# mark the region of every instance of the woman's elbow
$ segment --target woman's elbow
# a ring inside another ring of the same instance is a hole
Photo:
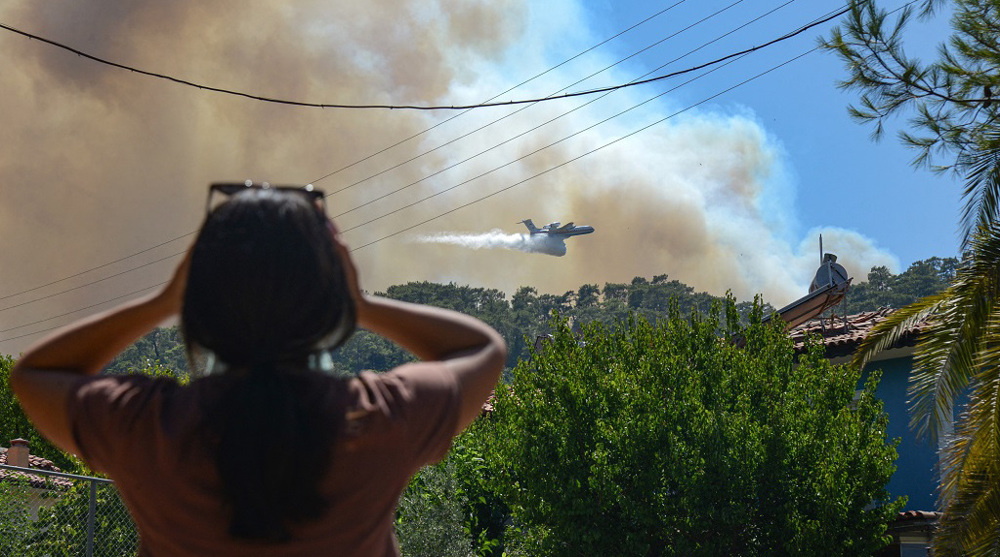
[[[508,353],[507,344],[501,335],[494,330],[487,347],[487,359],[488,365],[499,380],[499,378],[506,364]]]

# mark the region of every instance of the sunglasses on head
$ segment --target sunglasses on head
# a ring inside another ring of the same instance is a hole
[[[264,190],[273,190],[293,193],[305,196],[325,217],[326,209],[325,194],[323,190],[315,189],[312,184],[304,185],[273,185],[267,182],[257,183],[248,180],[244,182],[220,183],[212,183],[209,188],[208,199],[206,203],[206,212],[210,213],[230,197],[244,191],[253,189]]]

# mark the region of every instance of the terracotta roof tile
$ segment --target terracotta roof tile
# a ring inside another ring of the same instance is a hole
[[[0,469],[0,481],[8,478],[26,480],[30,486],[42,488],[54,486],[61,488],[68,488],[73,486],[73,482],[69,479],[41,474],[28,474],[7,469]],[[62,472],[52,461],[33,455],[29,454],[29,468],[53,472]],[[0,446],[0,464],[7,465],[7,449]]]
[[[885,320],[894,310],[890,308],[881,308],[877,310],[846,316],[837,316],[809,321],[791,329],[788,334],[793,341],[797,352],[803,350],[807,336],[819,336],[827,351],[827,357],[847,356],[853,353],[875,325]],[[924,322],[908,329],[895,347],[915,346],[918,335],[927,327]]]

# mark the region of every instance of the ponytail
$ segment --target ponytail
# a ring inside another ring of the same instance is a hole
[[[290,536],[289,525],[318,518],[329,505],[320,492],[319,485],[331,462],[330,448],[343,418],[323,413],[318,400],[305,401],[311,393],[304,374],[279,371],[273,363],[252,365],[245,373],[234,373],[233,382],[222,394],[217,409],[221,421],[215,449],[215,463],[221,481],[224,499],[231,514],[229,533],[235,538],[272,542],[286,541]],[[330,424],[332,418],[339,423]]]

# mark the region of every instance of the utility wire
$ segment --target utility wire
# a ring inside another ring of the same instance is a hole
[[[673,4],[649,16],[612,36],[605,39],[545,70],[493,96],[485,102],[491,101],[551,72],[568,63],[655,19],[687,1],[679,0]],[[192,235],[197,231],[192,231],[160,243],[156,245],[117,259],[35,287],[9,294],[0,297],[0,301],[47,287],[120,262]],[[403,144],[424,134],[467,113],[468,110],[452,116],[438,123],[369,155],[311,181],[308,183],[316,183],[349,169]],[[467,134],[457,139],[465,138]],[[346,187],[335,192],[343,191]],[[582,80],[573,84],[579,84]],[[368,179],[375,177],[371,175]]]
[[[126,274],[139,269],[144,268],[149,266],[183,254],[184,252],[169,255],[119,272],[91,282],[70,288],[54,293],[31,300],[0,308],[0,311],[3,311],[23,306],[79,289],[108,280],[112,278]]]
[[[547,74],[572,61],[588,53],[650,21],[670,11],[687,0],[679,0],[679,1],[608,38],[545,70],[495,95],[483,102],[489,102]],[[448,118],[413,135],[401,140],[378,151],[309,182],[314,184],[355,166],[420,136],[469,112],[467,110]]]
[[[468,202],[430,218],[351,249],[351,253],[368,247],[389,238],[403,233],[475,204],[542,176],[648,129],[720,96],[809,54],[819,48],[814,48],[711,96],[688,106],[652,123],[558,164],[489,194]],[[60,327],[56,326],[21,335],[0,339],[0,343],[50,331]],[[94,305],[98,305],[140,292],[140,290],[114,298],[109,299]],[[695,80],[714,71],[714,69],[688,81]],[[150,289],[160,285],[155,285],[142,290]]]
[[[424,220],[420,222],[388,234],[362,245],[350,249],[351,252],[360,250],[428,223],[495,196],[567,165],[626,139],[664,122],[746,84],[755,80],[816,51],[819,47],[815,47],[809,50],[755,75],[717,93],[690,105],[654,122],[565,161],[555,166],[551,167],[496,191]],[[160,283],[155,285],[110,299],[75,311],[79,311],[147,290],[166,283]],[[17,336],[0,339],[0,343],[50,331],[59,327],[56,326]],[[688,83],[715,71],[721,68],[716,68],[690,79]],[[466,180],[463,184],[490,173],[488,172],[479,176]],[[522,159],[545,148],[543,148],[520,158]],[[169,257],[175,257],[182,254],[179,253]],[[4,331],[15,329],[21,327],[15,327]],[[373,220],[381,219],[386,215]],[[62,317],[67,313],[56,317]],[[681,86],[677,85],[674,89]]]
[[[182,235],[134,253],[100,265],[93,267],[45,284],[3,296],[0,296],[0,300],[3,300],[41,289],[82,275],[92,271],[112,265],[150,251],[191,235],[196,234],[193,231]],[[2,308],[1,311],[8,308]]]
[[[470,136],[491,126],[531,108],[535,104],[530,104],[508,113],[501,117],[443,143],[435,147],[422,152],[408,159],[397,164],[361,179],[339,189],[329,193],[327,197],[344,191],[379,176],[401,167],[422,157]],[[699,20],[668,36],[608,65],[603,68],[560,89],[551,95],[555,95],[587,80],[607,70],[620,64],[629,59],[650,49],[708,20],[743,2],[745,0],[738,0],[725,7]],[[677,58],[658,68],[661,69],[667,65],[679,60],[696,51],[722,38],[721,36],[713,41],[706,43],[682,56]],[[600,99],[611,93],[609,92],[595,98],[589,102],[579,106],[563,114],[565,115],[571,113]],[[446,170],[465,162],[471,159],[466,159],[455,165],[449,166]],[[422,180],[438,174],[444,170],[425,177]],[[406,186],[394,191],[399,191],[409,186]],[[382,198],[381,197],[369,201],[368,203]],[[783,6],[796,0],[790,0]],[[642,77],[649,75],[654,72],[649,72]],[[360,206],[349,211],[357,210]],[[746,24],[736,29],[743,28]],[[347,213],[341,213],[338,217]],[[411,186],[420,181],[410,184]],[[481,154],[489,150],[489,149],[480,153]]]
[[[812,28],[832,20],[851,11],[850,6],[827,18],[808,25],[796,31],[777,38],[763,44],[739,51],[697,66],[640,81],[540,98],[461,105],[411,105],[316,103],[275,98],[204,85],[158,73],[139,69],[100,58],[60,43],[0,23],[0,28],[49,44],[103,64],[205,90],[271,103],[302,107],[344,109],[368,109],[413,110],[429,111],[434,110],[463,110],[537,103],[589,95],[642,85],[675,77],[721,63],[732,58],[760,50],[792,38]]]
[[[777,65],[755,75],[709,97],[697,102],[652,123],[597,147],[557,165],[544,170],[508,186],[417,223],[381,237],[351,249],[352,252],[368,247],[391,237],[401,234],[509,190],[517,186],[546,174],[648,129],[757,79],[806,56],[816,51],[820,47],[815,47]],[[375,219],[369,223],[414,205],[424,200],[420,200],[409,205],[402,207]],[[911,0],[891,13],[904,9],[918,0]],[[467,180],[464,183],[477,179],[494,171],[490,171]],[[546,146],[518,159],[522,159],[548,147]],[[830,21],[825,17],[816,21]],[[840,10],[836,14],[843,14],[846,10]],[[432,197],[445,192],[439,192],[428,197]],[[802,28],[808,28],[815,25],[810,24]],[[691,80],[698,79],[710,71]],[[553,146],[562,140],[549,144]]]
[[[143,288],[96,303],[61,314],[32,322],[0,330],[0,333],[3,333],[41,323],[82,311],[96,307],[109,302],[144,292],[168,283],[165,281],[154,285]],[[11,338],[0,340],[1,342],[22,337]],[[37,333],[30,333],[27,335],[37,334]]]
[[[643,131],[649,128],[672,118],[767,74],[815,51],[816,47],[707,98],[700,101],[655,122],[611,141],[584,153],[492,193],[454,208],[445,212],[352,249],[352,252],[364,248],[422,225],[499,194],[512,188],[564,166]],[[651,101],[737,60],[733,59],[722,66],[711,70],[652,98],[573,134],[532,152],[506,164],[467,180],[446,190],[439,192],[362,224],[346,230],[352,230],[446,192],[521,160],[544,149],[559,143],[586,131]],[[166,283],[162,283],[113,298],[57,316],[7,329],[0,331],[5,332],[50,320],[144,291]],[[180,252],[99,280],[91,284],[112,278],[126,273],[183,254]],[[48,331],[58,327],[53,327],[22,335],[0,340],[4,342]],[[86,284],[44,297],[39,300],[80,288],[90,285]],[[33,301],[29,301],[22,304],[0,308],[0,311],[27,304]],[[816,25],[812,23],[802,27],[796,34]],[[755,19],[755,21],[788,4],[787,3]],[[166,242],[142,251],[148,251],[170,242]],[[820,22],[829,21],[828,17],[816,21]],[[740,57],[749,54],[752,50],[745,53]],[[912,0],[907,5],[911,4],[916,0]],[[741,27],[748,25],[751,21]]]
[[[352,212],[374,203],[461,165],[490,151],[509,143],[543,127],[555,121],[590,105],[604,98],[615,91],[609,91],[587,102],[537,125],[468,157],[391,191],[366,201],[348,210],[333,216],[334,219],[342,217]],[[672,63],[680,60],[722,39],[794,2],[796,0],[789,0],[783,4],[719,36],[714,39],[699,46],[649,72],[645,76],[653,73]],[[493,124],[528,108],[524,107],[518,110],[455,139],[418,155],[404,162],[349,185],[332,193],[338,193],[394,169],[453,142],[468,136]],[[695,23],[668,37],[669,38],[689,29],[695,25],[701,23],[738,3],[737,2]],[[673,91],[679,87],[687,84],[694,80],[689,80],[682,84],[630,108],[631,110]],[[627,57],[575,83],[579,83],[627,59]],[[368,221],[360,225],[342,231],[345,232],[354,229],[374,221]],[[610,118],[616,117],[629,111],[625,110]],[[512,163],[508,163],[492,170],[495,171]],[[583,132],[577,132],[572,135],[562,139],[564,140]],[[719,68],[725,67],[729,62],[715,67]]]
[[[740,59],[736,58],[721,65],[709,70],[657,95],[584,128],[499,166],[449,187],[393,210],[380,216],[349,228],[343,229],[342,232],[348,232],[364,226],[438,196],[521,161],[529,157],[606,123],[669,93],[681,87],[704,77]],[[534,176],[547,173],[547,170]]]
[[[157,248],[194,234],[196,232],[193,231],[171,239],[141,251],[112,261],[36,287],[0,297],[0,300],[2,300],[44,288],[101,268],[103,268]],[[619,60],[613,64],[611,64],[600,70],[563,88],[563,90],[578,84],[645,51],[657,45],[714,17],[744,1],[745,0],[738,0],[725,7],[680,30],[657,42],[647,46],[633,54]],[[666,12],[680,4],[686,0],[682,0],[658,12],[623,31],[554,66],[521,83],[493,97],[495,98],[501,95],[544,75],[582,55],[597,48],[613,39]],[[453,143],[504,119],[524,110],[529,107],[524,107],[510,114],[504,116],[492,122],[427,151],[415,156],[408,160],[344,187],[327,195],[328,196],[338,193],[392,170],[445,146]],[[98,280],[80,285],[76,287],[57,292],[18,304],[0,308],[1,311],[18,307],[49,298],[74,290],[76,290],[124,273],[119,273]],[[416,135],[412,136],[363,159],[328,174],[318,179],[313,181],[313,183],[340,172],[365,160],[367,160],[393,147],[397,146],[430,130],[438,126],[434,126]],[[713,40],[698,47],[658,68],[659,69],[669,64],[679,60],[735,31],[734,30]],[[443,170],[438,171],[417,181],[396,190],[392,194],[429,178],[437,175],[444,171],[454,167],[462,163],[457,163]],[[380,199],[386,196],[380,196],[380,197],[365,203],[348,211],[353,211]],[[175,254],[155,261],[152,263],[158,262],[171,257],[175,257],[180,254]],[[464,112],[447,119],[446,122],[458,117],[465,113]],[[568,114],[582,108],[585,104],[570,111],[564,114]],[[508,142],[516,138],[525,135],[525,132],[507,141]],[[594,100],[602,98],[611,92],[610,91]],[[763,15],[766,16],[779,8],[777,8]],[[346,212],[335,216],[337,218],[346,214]],[[737,28],[736,30],[746,26],[748,24],[744,24]],[[475,157],[471,157],[460,162],[465,162]],[[751,21],[755,21],[764,16],[760,16]],[[488,149],[478,154],[484,154]],[[791,2],[787,2],[780,7],[784,6]],[[134,268],[137,269],[146,265]],[[541,126],[536,126],[536,129]],[[445,122],[437,124],[440,125]]]
[[[466,203],[430,218],[351,249],[352,252],[363,249],[381,241],[408,231],[433,221],[437,219],[497,195],[576,161],[637,134],[707,102],[776,70],[817,50],[820,47],[815,47],[805,52],[722,91],[686,107],[661,119],[563,162],[494,192]]]
[[[461,182],[458,184],[411,203],[385,214],[350,228],[342,230],[344,232],[352,231],[386,217],[390,215],[457,188],[520,161],[529,156],[547,148],[563,142],[610,120],[637,108],[676,89],[727,65],[739,58],[732,58],[732,59],[710,71],[696,77],[642,102],[588,127],[547,145],[517,159],[506,163],[493,169]],[[549,121],[535,127],[483,151],[464,160],[432,174],[378,198],[368,201],[357,207],[341,214],[334,216],[334,218],[338,218],[348,213],[399,191],[443,172],[465,162],[501,145],[502,145],[536,130],[544,125],[553,121],[592,103],[614,91],[608,91],[603,95],[568,112],[549,120]],[[2,311],[22,306],[86,287],[115,277],[171,258],[180,256],[184,252],[179,252],[133,268],[84,284],[57,292],[31,300],[5,307],[0,309]],[[789,1],[765,13],[710,41],[696,48],[689,51],[683,55],[661,66],[654,71],[683,58],[711,44],[768,15],[789,4],[794,0]],[[699,23],[702,22],[713,16],[709,16],[689,26],[682,30],[686,30]],[[148,251],[169,243],[174,240],[170,240],[143,251]],[[738,1],[719,11],[712,15],[716,15],[743,0]],[[808,28],[813,24],[808,24],[800,28],[799,30]],[[742,57],[748,55],[748,53],[739,56]],[[115,260],[120,261],[128,257]],[[101,266],[111,265],[110,263]],[[193,234],[193,232],[186,235],[185,236]],[[821,19],[816,21],[823,21]],[[673,34],[675,35],[681,32]],[[173,239],[175,240],[181,237]]]

